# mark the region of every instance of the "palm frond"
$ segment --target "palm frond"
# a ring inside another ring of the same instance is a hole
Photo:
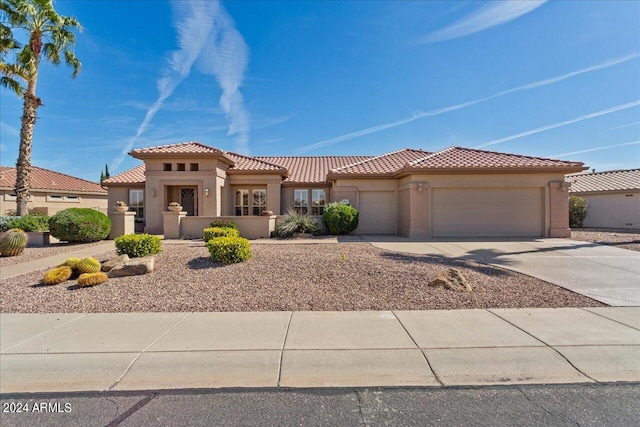
[[[0,77],[0,86],[8,89],[15,93],[19,98],[25,93],[25,89],[19,82],[12,78],[6,76]]]
[[[64,53],[65,57],[65,61],[67,65],[71,66],[73,69],[72,77],[75,78],[81,70],[82,68],[82,64],[80,60],[78,60],[74,53],[72,51],[66,50]]]

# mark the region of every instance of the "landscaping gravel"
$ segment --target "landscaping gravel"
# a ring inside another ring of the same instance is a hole
[[[173,312],[194,311],[372,310],[466,309],[475,308],[558,307],[603,306],[599,302],[528,276],[475,262],[383,251],[365,243],[269,245],[253,245],[253,258],[243,263],[224,266],[211,260],[203,243],[190,242],[177,245],[166,244],[163,253],[156,255],[155,271],[148,275],[110,279],[107,283],[90,288],[77,288],[74,281],[50,287],[39,284],[45,270],[0,281],[0,312],[50,313],[69,312]],[[475,289],[470,293],[460,293],[427,286],[428,280],[448,267],[459,268]],[[102,261],[116,254],[112,252],[98,256]]]
[[[615,246],[621,248],[640,252],[640,230],[618,229],[602,229],[592,228],[590,229],[572,229],[572,234],[571,239],[580,241],[584,241],[607,245]]]
[[[24,249],[22,254],[18,256],[8,257],[0,257],[0,268],[18,264],[59,254],[72,251],[79,250],[104,243],[104,241],[99,241],[99,242],[79,244],[61,243],[55,243],[48,246],[44,246],[28,247]]]

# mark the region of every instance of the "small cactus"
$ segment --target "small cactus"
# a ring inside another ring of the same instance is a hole
[[[80,259],[75,257],[70,257],[72,258],[68,258],[66,261],[59,265],[59,267],[66,266],[70,267],[70,268],[75,270]]]
[[[20,229],[16,228],[8,231],[7,235],[0,241],[0,255],[9,257],[14,256],[20,255],[23,251],[27,244],[28,238],[27,234]]]
[[[86,273],[96,273],[101,271],[101,265],[99,261],[92,257],[87,257],[77,262],[76,267],[77,271],[81,274]]]
[[[79,286],[84,287],[88,287],[93,286],[104,283],[108,280],[108,276],[102,272],[98,272],[94,273],[84,273],[80,275],[77,282]]]
[[[68,280],[72,275],[72,271],[71,267],[67,266],[61,266],[48,271],[43,277],[42,282],[45,285],[56,285],[64,282]]]

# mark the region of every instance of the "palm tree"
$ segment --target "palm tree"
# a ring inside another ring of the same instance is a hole
[[[2,75],[0,84],[24,98],[19,153],[16,165],[16,177],[15,192],[17,196],[17,214],[21,216],[27,214],[27,202],[30,196],[31,149],[37,108],[43,105],[41,99],[36,96],[36,89],[39,66],[42,59],[57,66],[63,57],[65,63],[73,68],[72,78],[75,78],[81,69],[81,64],[72,50],[75,44],[75,35],[72,30],[82,31],[81,25],[75,18],[58,15],[53,6],[52,0],[0,0],[0,71]],[[28,36],[28,42],[23,47],[17,42],[13,33],[14,29],[25,31]],[[10,63],[5,61],[6,56],[15,56],[14,62]]]

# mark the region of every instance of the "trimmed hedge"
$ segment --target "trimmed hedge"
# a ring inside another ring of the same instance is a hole
[[[162,243],[159,237],[145,233],[143,234],[129,234],[116,237],[114,240],[117,252],[120,256],[126,254],[131,258],[140,257],[156,254],[162,251]]]
[[[50,235],[62,241],[74,242],[93,242],[103,240],[108,236],[111,229],[111,220],[105,214],[90,208],[71,208],[57,212],[51,217],[49,221]]]
[[[239,237],[218,237],[208,241],[206,244],[208,250],[213,261],[220,262],[224,264],[228,264],[242,262],[251,258],[251,245],[247,239]]]
[[[203,240],[206,242],[214,238],[221,237],[239,237],[239,233],[237,229],[231,228],[212,227],[210,228],[205,228],[203,231]]]
[[[237,230],[238,230],[238,227],[236,223],[230,220],[226,219],[220,219],[218,220],[214,220],[210,225],[211,228],[217,228],[215,227],[222,228],[231,228]]]
[[[330,234],[344,235],[349,233],[356,229],[358,225],[359,212],[353,207],[343,203],[330,203],[324,208],[323,215],[323,220]]]
[[[50,217],[45,215],[34,215],[30,214],[24,216],[11,219],[7,223],[8,228],[18,228],[24,231],[29,232],[34,232],[49,231],[49,221]]]

